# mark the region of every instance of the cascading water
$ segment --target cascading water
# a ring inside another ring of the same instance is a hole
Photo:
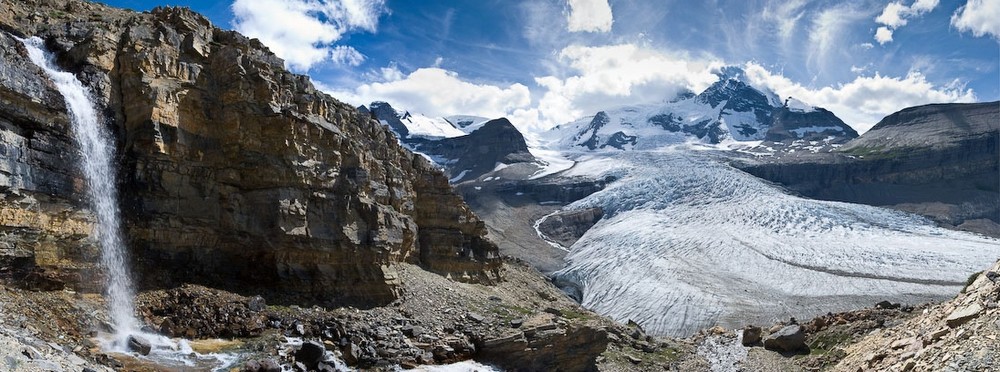
[[[195,354],[186,340],[172,340],[166,337],[141,331],[136,317],[134,303],[135,292],[129,271],[126,248],[122,238],[120,212],[117,203],[116,173],[113,161],[114,157],[113,140],[101,121],[88,89],[71,73],[59,70],[50,55],[43,50],[43,41],[36,37],[27,39],[19,39],[26,48],[32,62],[41,68],[52,81],[64,98],[71,117],[74,138],[80,149],[81,166],[87,186],[87,198],[97,218],[96,234],[101,250],[101,263],[107,274],[107,289],[108,308],[115,334],[102,341],[104,349],[114,352],[127,352],[129,337],[140,338],[150,343],[152,350],[149,356],[158,364],[205,369],[221,369],[236,360],[235,354]]]
[[[41,39],[34,37],[20,40],[25,46],[32,62],[42,68],[64,98],[71,117],[74,138],[80,149],[80,165],[86,181],[89,204],[97,218],[96,234],[101,250],[101,263],[107,274],[107,296],[109,304],[109,312],[115,331],[115,344],[124,345],[129,335],[139,331],[133,303],[134,291],[127,263],[125,247],[122,239],[120,214],[117,202],[116,174],[113,166],[114,150],[112,146],[113,141],[105,126],[101,123],[88,90],[72,73],[61,71],[54,64],[51,57],[43,51],[43,43]]]

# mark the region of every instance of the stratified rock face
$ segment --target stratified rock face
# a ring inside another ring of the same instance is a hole
[[[307,77],[286,72],[281,61],[256,40],[213,27],[205,18],[183,8],[160,8],[140,14],[77,1],[27,1],[11,6],[9,17],[0,17],[5,29],[43,37],[69,71],[78,71],[119,127],[123,208],[130,246],[141,281],[150,286],[196,281],[246,291],[260,291],[329,303],[378,304],[390,301],[396,296],[395,262],[413,262],[461,281],[493,281],[498,275],[497,247],[485,238],[486,229],[448,185],[446,178],[425,160],[403,149],[389,130],[357,110],[315,90]],[[40,109],[59,119],[54,154],[73,154],[77,150],[67,142],[65,111],[59,100],[42,100]],[[44,116],[3,112],[5,121],[26,117],[30,123],[10,123],[23,133],[34,126],[52,126]],[[35,95],[4,88],[0,95],[30,101]],[[63,159],[51,169],[71,175],[72,159]],[[71,187],[47,191],[71,200]],[[4,145],[20,143],[4,136]],[[51,88],[38,91],[52,97]]]
[[[598,207],[579,210],[560,211],[550,215],[540,221],[537,227],[538,231],[542,233],[548,238],[554,240],[564,247],[570,247],[603,217],[603,210]]]
[[[69,282],[91,289],[99,288],[94,281],[82,280],[94,276],[94,264],[98,258],[95,242],[90,236],[95,218],[85,210],[79,197],[83,181],[75,169],[76,157],[73,141],[68,131],[70,126],[64,102],[51,83],[41,77],[44,73],[27,58],[22,43],[5,33],[0,33],[0,278],[17,278],[20,284],[39,289],[59,289]]]

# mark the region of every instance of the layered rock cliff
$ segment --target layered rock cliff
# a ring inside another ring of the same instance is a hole
[[[0,96],[0,149],[6,156],[0,162],[0,226],[0,258],[19,261],[30,271],[51,271],[64,282],[78,287],[94,281],[60,278],[88,266],[95,249],[89,235],[93,219],[80,200],[81,179],[75,168],[75,146],[69,137],[66,110],[57,93],[25,59],[23,49],[9,34],[41,37],[65,70],[75,72],[91,89],[119,137],[120,185],[128,240],[138,278],[145,287],[194,282],[235,289],[285,295],[290,298],[336,304],[381,304],[396,298],[398,281],[393,263],[410,262],[457,280],[490,282],[499,278],[497,247],[487,239],[484,225],[451,189],[444,175],[421,157],[401,148],[392,132],[367,116],[315,89],[307,77],[286,72],[281,61],[256,40],[212,26],[204,17],[183,8],[159,8],[147,13],[137,13],[79,1],[28,1],[0,4]]]

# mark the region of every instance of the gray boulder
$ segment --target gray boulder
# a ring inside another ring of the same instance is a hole
[[[795,352],[809,349],[805,342],[806,338],[804,330],[800,325],[789,325],[767,336],[764,340],[764,347],[769,350],[784,352]]]

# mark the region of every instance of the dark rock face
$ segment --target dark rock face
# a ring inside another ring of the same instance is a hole
[[[489,121],[468,135],[437,140],[417,139],[410,140],[415,150],[453,160],[446,164],[449,174],[457,180],[464,173],[462,179],[473,179],[494,170],[498,164],[532,163],[536,160],[529,151],[523,135],[506,118],[502,118]]]
[[[598,131],[610,122],[609,116],[603,111],[596,114],[587,128],[578,134],[574,140],[581,138],[587,137],[587,133],[590,133],[589,138],[579,145],[592,150],[597,149],[601,142]]]
[[[40,77],[45,74],[28,59],[23,45],[9,34],[0,32],[0,141],[0,251],[0,279],[18,279],[17,285],[40,290],[61,289],[67,285],[82,290],[99,290],[100,283],[95,264],[99,255],[95,240],[91,235],[96,218],[85,209],[87,203],[80,198],[84,181],[76,168],[77,160],[76,146],[70,134],[71,127],[63,99],[52,83]]]
[[[808,346],[805,344],[806,336],[803,328],[798,325],[791,325],[785,327],[778,331],[767,336],[763,341],[765,349],[786,352],[795,352],[808,350]]]
[[[568,204],[601,190],[608,184],[615,181],[615,177],[609,176],[601,179],[554,177],[550,177],[534,180],[513,181],[502,184],[496,188],[496,193],[509,194],[515,194],[519,193],[532,199],[538,203],[545,203]],[[475,191],[463,189],[464,192],[470,193]]]
[[[564,247],[570,247],[603,217],[603,210],[600,208],[589,208],[584,210],[566,211],[560,212],[549,216],[538,225],[538,229],[547,237],[558,242]]]
[[[929,105],[906,109],[885,118],[870,131],[844,145],[838,152],[830,153],[786,155],[780,158],[746,162],[735,166],[759,177],[782,184],[808,197],[890,207],[927,216],[945,226],[973,231],[993,236],[1000,236],[1000,186],[1000,149],[997,144],[1000,133],[1000,103]]]
[[[628,135],[620,131],[618,131],[611,136],[606,143],[601,146],[603,148],[609,146],[620,150],[624,150],[628,146],[634,146],[637,142],[637,137]]]
[[[753,113],[759,123],[769,124],[771,120],[772,107],[764,94],[738,79],[724,77],[696,97],[699,102],[706,103],[715,108],[725,101],[724,111]],[[756,133],[758,128],[740,128],[742,134],[746,136]]]
[[[799,140],[810,141],[821,141],[832,136],[834,140],[830,143],[843,143],[858,137],[857,132],[829,111],[819,108],[811,112],[794,111],[783,107],[773,110],[773,123],[764,136],[764,141],[778,142]]]
[[[401,120],[397,112],[387,102],[374,102],[367,107],[363,106],[359,109],[362,113],[366,113],[379,120],[385,121],[392,130],[402,139],[406,139],[409,135],[409,130]],[[408,113],[403,114],[408,116]]]
[[[386,125],[396,133],[401,142],[413,150],[441,160],[439,164],[454,182],[474,179],[492,171],[500,164],[509,165],[523,163],[535,163],[537,159],[529,152],[525,139],[518,129],[506,118],[490,120],[467,135],[449,138],[432,138],[417,136],[410,136],[410,132],[403,120],[411,115],[407,112],[401,114],[386,102],[373,102],[368,107],[362,106],[359,110],[370,115]],[[463,121],[453,125],[463,128],[470,126],[472,121]]]
[[[393,262],[413,262],[457,280],[488,282],[498,279],[497,246],[485,239],[486,229],[448,185],[446,177],[425,160],[401,148],[390,131],[357,110],[315,90],[307,77],[286,72],[282,61],[255,40],[213,27],[205,18],[183,8],[158,8],[148,13],[136,13],[73,0],[17,2],[0,16],[1,28],[44,38],[66,70],[77,71],[119,133],[121,193],[129,244],[141,284],[148,286],[174,285],[181,281],[210,284],[238,290],[277,294],[269,298],[367,305],[387,303],[397,296]],[[15,162],[0,160],[0,192],[22,195],[48,194],[19,204],[0,198],[0,225],[20,228],[18,243],[49,237],[56,243],[35,246],[19,243],[13,254],[0,243],[0,257],[33,257],[36,265],[85,267],[93,251],[89,236],[92,219],[77,199],[80,185],[64,106],[47,81],[25,61],[23,50],[4,33],[0,38],[0,64],[18,67],[0,74],[0,109],[0,151],[24,153]]]

